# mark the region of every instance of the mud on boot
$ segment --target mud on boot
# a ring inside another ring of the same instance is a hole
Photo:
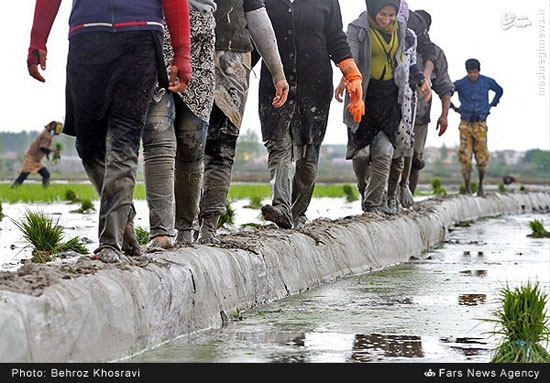
[[[135,233],[133,220],[127,223],[124,231],[122,249],[125,254],[133,257],[140,256],[141,254],[140,246]]]
[[[285,229],[292,229],[293,225],[291,219],[283,213],[273,206],[268,204],[262,207],[261,210],[263,216],[265,220],[275,223],[279,227]]]
[[[93,260],[99,260],[105,263],[117,263],[121,262],[120,256],[117,251],[111,248],[108,247],[98,250],[92,257]]]
[[[218,216],[209,217],[203,218],[198,239],[199,243],[204,244],[217,244],[221,242],[216,236],[217,227],[219,218]]]
[[[193,230],[178,230],[178,232],[175,241],[175,246],[178,247],[188,246],[192,244],[195,240],[195,238]]]

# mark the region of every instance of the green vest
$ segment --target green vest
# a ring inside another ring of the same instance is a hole
[[[216,0],[217,9],[214,15],[216,22],[216,50],[226,50],[240,52],[251,52],[253,47],[249,31],[246,29],[247,23],[244,10],[243,0]]]

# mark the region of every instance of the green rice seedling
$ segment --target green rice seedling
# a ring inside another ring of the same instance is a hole
[[[432,189],[435,195],[436,193],[436,191],[443,186],[441,179],[437,177],[433,177],[435,178],[432,178],[430,184],[431,182]]]
[[[521,185],[519,190],[522,192],[526,191],[526,189],[525,185]]]
[[[342,185],[342,189],[346,198],[347,202],[353,202],[359,199],[357,190],[352,186],[348,184]]]
[[[226,213],[222,216],[220,218],[218,222],[218,228],[220,228],[225,225],[226,225],[230,226],[234,224],[235,215],[235,211],[232,205],[231,201],[227,201],[226,204]]]
[[[517,287],[513,289],[508,287],[501,289],[499,301],[501,306],[495,313],[496,319],[483,319],[495,324],[495,330],[489,333],[498,336],[502,336],[501,342],[494,351],[491,363],[550,363],[550,355],[543,344],[547,345],[550,340],[550,331],[546,307],[549,297],[540,290],[538,283],[534,284],[529,283],[525,286]]]
[[[77,195],[75,191],[71,189],[67,189],[65,192],[64,199],[69,202],[74,203],[78,201],[78,199]]]
[[[69,251],[73,251],[80,254],[89,254],[89,252],[81,238],[77,237],[74,237],[68,241],[58,246],[57,251],[58,252],[60,253]]]
[[[498,188],[499,192],[504,193],[508,190],[507,189],[504,184],[503,182],[500,182],[498,186]]]
[[[436,196],[442,195],[446,196],[447,194],[446,188],[442,186],[440,186],[434,190],[434,195],[438,195]]]
[[[51,218],[41,211],[33,212],[28,209],[20,223],[12,219],[12,221],[22,233],[24,238],[33,248],[33,262],[38,263],[43,263],[53,260],[52,256],[56,253],[58,248],[62,243],[64,233],[62,227],[58,225],[58,219],[55,223]]]
[[[137,226],[136,228],[135,226],[135,231],[138,242],[140,245],[144,245],[148,243],[149,241],[150,234],[148,230],[147,230],[141,226]]]
[[[81,201],[81,207],[78,209],[74,211],[82,214],[90,213],[91,212],[96,210],[92,201],[88,199],[85,199]]]
[[[261,197],[256,195],[251,198],[248,207],[255,209],[260,209],[262,206],[262,199]]]
[[[471,189],[472,193],[477,193],[478,189],[478,183],[474,181],[472,182],[471,183]]]
[[[462,183],[459,187],[459,194],[464,195],[466,194],[466,186],[463,184]]]
[[[61,142],[56,142],[55,144],[56,150],[57,148],[58,152],[53,154],[52,162],[55,164],[57,164],[61,158],[61,151],[63,150],[64,146]]]
[[[547,231],[544,226],[543,222],[542,222],[538,220],[534,220],[529,222],[530,228],[532,229],[532,233],[528,235],[529,237],[538,238],[546,238],[550,237],[550,232]]]

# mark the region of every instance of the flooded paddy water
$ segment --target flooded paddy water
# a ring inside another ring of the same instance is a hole
[[[499,290],[507,284],[514,287],[529,281],[539,281],[544,292],[550,293],[550,240],[529,238],[529,220],[537,219],[549,224],[549,214],[528,214],[487,219],[453,228],[446,243],[439,248],[407,263],[379,271],[352,277],[262,306],[246,312],[233,313],[223,328],[198,332],[124,360],[128,362],[444,362],[489,362],[491,357],[491,350],[499,341],[488,333],[494,326],[479,319],[490,318],[498,306]]]

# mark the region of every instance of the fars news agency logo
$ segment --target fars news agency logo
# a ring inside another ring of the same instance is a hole
[[[532,23],[527,16],[523,15],[517,15],[513,12],[504,12],[501,17],[500,23],[503,30],[508,30],[512,28],[525,28],[531,26]]]
[[[424,372],[424,375],[427,377],[435,377],[436,375],[436,373],[431,369],[427,370],[429,371]]]

